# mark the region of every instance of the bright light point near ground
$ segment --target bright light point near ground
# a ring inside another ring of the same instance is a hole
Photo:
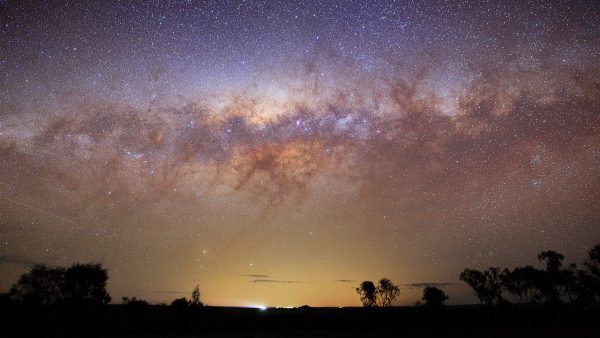
[[[247,307],[252,308],[263,310],[263,311],[267,309],[267,306],[265,305],[250,305]]]

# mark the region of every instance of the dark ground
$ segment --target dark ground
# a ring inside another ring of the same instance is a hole
[[[261,310],[257,309],[212,307],[194,308],[174,308],[167,306],[134,306],[112,305],[97,307],[65,307],[31,308],[11,303],[1,305],[0,320],[0,337],[39,336],[74,337],[388,337],[600,337],[600,310],[563,307],[557,310],[550,308],[541,308],[530,309],[514,305],[506,305],[489,310],[481,306],[447,306],[437,310],[418,307],[372,308],[310,308]]]

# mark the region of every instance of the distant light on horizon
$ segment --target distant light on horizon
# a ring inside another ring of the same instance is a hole
[[[249,308],[253,308],[261,310],[263,310],[263,311],[268,309],[269,308],[265,305],[259,304],[254,304],[256,305],[252,305],[246,306]]]

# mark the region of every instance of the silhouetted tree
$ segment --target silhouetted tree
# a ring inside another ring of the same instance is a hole
[[[596,303],[600,303],[600,244],[596,244],[588,253],[588,259],[584,263],[586,271],[586,280],[587,284],[593,295],[593,298]]]
[[[572,277],[566,286],[565,291],[571,304],[579,306],[586,306],[595,303],[594,282],[594,278],[587,270],[578,268],[575,264],[570,264],[569,268]]]
[[[590,277],[590,286],[593,290],[594,295],[597,302],[600,302],[600,244],[596,244],[588,253],[588,259],[584,263],[586,270]]]
[[[541,287],[542,294],[548,303],[556,304],[561,302],[562,296],[565,294],[567,286],[572,282],[573,276],[573,272],[562,268],[562,262],[564,259],[564,255],[550,250],[542,252],[538,255],[538,260],[545,264],[545,273]]]
[[[425,306],[432,307],[439,307],[443,305],[445,301],[449,299],[449,298],[444,291],[436,287],[428,286],[423,289],[423,295],[422,299]]]
[[[75,264],[66,270],[61,267],[51,268],[41,265],[37,265],[31,268],[30,272],[22,275],[17,283],[11,288],[10,293],[12,299],[34,305],[49,305],[61,302],[72,304],[104,304],[110,302],[110,297],[106,290],[106,283],[108,279],[107,270],[103,269],[100,264]]]
[[[528,265],[523,267],[518,267],[512,270],[505,269],[501,277],[505,289],[516,298],[519,303],[535,304],[540,301],[542,296],[540,290],[542,286],[544,275],[543,271],[537,269],[532,266]]]
[[[582,306],[586,306],[600,302],[600,245],[597,245],[588,252],[588,257],[584,263],[582,268],[578,268],[575,264],[571,264],[569,268],[572,274],[572,278],[566,288],[566,292],[571,303]]]
[[[600,280],[600,244],[597,244],[590,250],[588,254],[588,258],[584,263],[584,265],[589,273]]]
[[[364,307],[371,307],[376,306],[377,298],[377,289],[372,281],[363,281],[357,289],[356,287],[356,292],[360,295],[360,299]]]
[[[192,293],[189,303],[192,306],[203,306],[203,304],[200,299],[200,294],[199,285],[196,285]]]
[[[10,292],[10,297],[14,300],[26,303],[32,305],[48,305],[53,304],[61,300],[62,296],[61,292],[65,273],[64,269],[60,267],[52,269],[42,265],[36,265],[31,268],[29,272],[22,275],[16,284],[11,287]]]
[[[544,251],[538,254],[538,260],[546,265],[546,271],[558,271],[561,267],[564,259],[564,255],[551,250],[547,250],[549,251]]]
[[[79,304],[107,304],[111,299],[106,289],[108,277],[107,270],[102,268],[101,264],[78,264],[73,265],[65,272],[62,290],[63,299],[68,302]]]
[[[376,292],[379,297],[379,302],[382,307],[387,307],[391,306],[400,293],[400,290],[398,286],[394,284],[390,280],[386,278],[382,278],[379,282]]]
[[[500,269],[492,267],[483,272],[466,268],[460,275],[460,280],[465,282],[472,288],[474,293],[481,302],[489,306],[502,301],[502,283]]]

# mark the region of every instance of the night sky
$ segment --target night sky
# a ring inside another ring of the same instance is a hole
[[[511,267],[537,263],[537,253],[548,248],[564,253],[567,263],[581,261],[600,235],[600,1],[171,1],[5,1],[0,1],[0,292],[5,292],[32,263],[67,266],[74,262],[99,262],[109,269],[109,292],[117,303],[123,295],[164,303],[190,294],[197,283],[208,305],[329,306],[359,306],[359,299],[354,290],[362,281],[388,277],[402,288],[398,304],[411,305],[421,296],[422,284],[441,285],[454,304],[477,301],[457,277],[464,268]]]

